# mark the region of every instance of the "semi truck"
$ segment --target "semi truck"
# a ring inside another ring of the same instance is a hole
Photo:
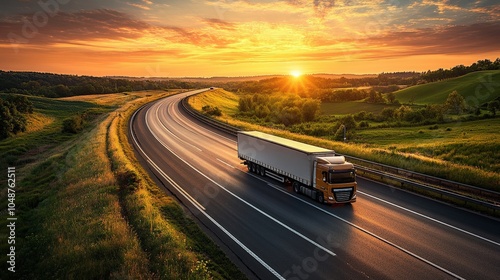
[[[351,203],[356,201],[356,195],[357,187],[355,171],[353,164],[346,161],[344,156],[335,155],[335,151],[283,138],[257,131],[237,131],[237,144],[238,156],[248,168],[249,172],[255,173],[262,176],[267,176],[284,183],[291,183],[293,190],[297,193],[304,194],[322,203]]]

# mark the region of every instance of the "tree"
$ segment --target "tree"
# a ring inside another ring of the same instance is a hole
[[[400,120],[405,120],[406,116],[407,115],[414,111],[413,110],[412,108],[404,105],[401,105],[395,112],[395,117],[396,117]]]
[[[494,101],[489,102],[487,107],[490,112],[495,116],[496,116],[496,112],[499,108],[500,110],[500,102],[498,100],[494,100]]]
[[[458,114],[458,115],[462,114],[465,110],[467,106],[465,100],[456,90],[449,94],[449,95],[445,103],[446,108],[453,114]]]
[[[4,139],[10,136],[11,133],[13,128],[12,121],[13,118],[10,112],[7,102],[4,102],[1,98],[0,100],[0,139]]]
[[[371,90],[369,94],[368,102],[371,103],[383,103],[385,102],[384,99],[380,93],[375,91],[376,90]]]
[[[347,128],[345,129],[351,130],[356,128],[357,126],[357,124],[353,116],[354,115],[349,114],[341,119],[340,122],[342,124]]]
[[[390,92],[386,94],[386,98],[387,98],[389,104],[394,104],[396,101],[396,97],[394,93],[392,92]]]
[[[395,118],[396,114],[396,109],[387,107],[382,110],[381,114],[384,120],[391,120]]]
[[[299,108],[295,107],[286,107],[281,110],[281,111],[278,117],[280,122],[286,126],[288,126],[302,122],[301,121],[301,113]]]
[[[33,113],[33,108],[31,103],[25,96],[13,95],[9,95],[6,100],[0,99],[0,139],[4,139],[16,134],[22,132],[26,131],[27,125],[27,120],[24,114]]]
[[[241,97],[239,100],[238,108],[240,112],[247,112],[252,110],[253,104],[252,97],[249,95],[248,95]]]
[[[320,100],[308,99],[303,103],[302,108],[302,116],[303,120],[307,122],[309,121],[313,121],[316,117],[319,111],[320,107]]]

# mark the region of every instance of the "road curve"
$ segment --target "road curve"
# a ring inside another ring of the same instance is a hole
[[[131,139],[146,168],[190,211],[205,229],[233,258],[235,262],[250,278],[263,279],[479,279],[497,279],[500,274],[500,221],[374,182],[359,178],[359,189],[357,202],[350,205],[321,205],[303,196],[295,194],[290,188],[268,178],[259,177],[249,173],[237,157],[235,138],[199,123],[181,110],[180,102],[182,98],[202,91],[188,92],[168,97],[147,105],[138,110],[131,121],[130,130]]]

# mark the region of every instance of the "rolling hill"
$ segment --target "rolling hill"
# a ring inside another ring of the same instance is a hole
[[[500,97],[500,70],[491,70],[489,71],[483,71],[475,72],[459,77],[441,81],[409,87],[395,92],[396,99],[403,103],[411,103],[420,105],[433,104],[443,104],[450,93],[455,90],[464,97],[467,103],[472,106],[480,106],[488,102],[496,99]]]

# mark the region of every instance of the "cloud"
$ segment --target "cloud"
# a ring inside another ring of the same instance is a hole
[[[112,10],[104,9],[80,11],[74,13],[60,12],[52,17],[46,16],[45,18],[41,17],[36,14],[24,14],[7,17],[0,20],[0,34],[5,34],[0,37],[0,41],[9,41],[9,34],[14,34],[18,37],[23,38],[31,44],[39,44],[70,41],[74,40],[83,41],[99,39],[130,39],[142,37],[142,31],[149,29],[150,25],[142,21],[134,19],[127,14]]]
[[[138,8],[144,10],[151,10],[151,8],[150,6],[154,4],[152,1],[146,0],[139,0],[141,1],[126,2],[127,5]]]
[[[159,36],[163,36],[166,42],[175,43],[185,44],[193,46],[202,47],[218,47],[218,48],[227,46],[229,44],[236,42],[236,40],[229,37],[223,36],[219,36],[215,33],[213,33],[201,30],[195,30],[172,26],[173,27],[156,27],[154,32]]]
[[[335,6],[335,0],[313,0],[314,9],[318,16],[323,17]]]
[[[235,29],[235,25],[236,24],[225,21],[224,21],[220,19],[212,18],[205,18],[201,21],[209,25],[210,27],[218,29],[234,30]]]
[[[374,52],[369,56],[378,57],[382,55],[387,56],[423,55],[428,54],[459,54],[482,53],[494,52],[500,50],[500,37],[496,36],[500,33],[500,21],[488,22],[465,25],[448,26],[436,28],[425,28],[413,30],[392,32],[381,36],[369,38],[361,41],[366,46],[374,46],[374,49],[380,49]]]

